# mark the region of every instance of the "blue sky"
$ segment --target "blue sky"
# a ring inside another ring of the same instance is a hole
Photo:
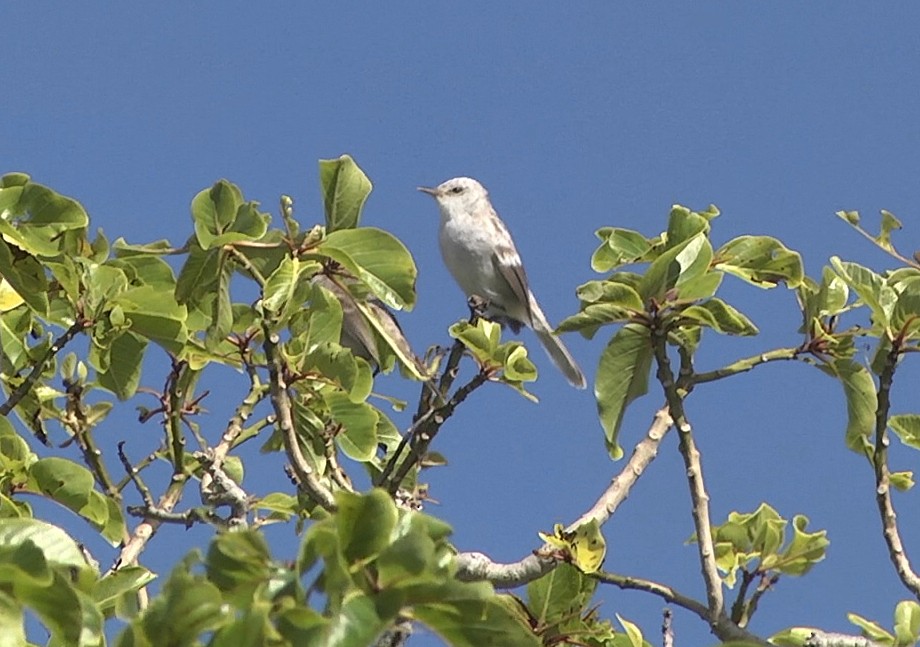
[[[559,321],[578,307],[573,288],[589,278],[595,228],[612,225],[658,234],[673,203],[722,209],[713,234],[717,244],[743,233],[770,234],[803,253],[808,271],[815,275],[832,254],[884,268],[885,258],[833,216],[837,209],[859,209],[870,220],[883,207],[902,217],[907,251],[920,231],[915,205],[920,174],[920,41],[916,36],[920,7],[905,3],[475,3],[289,4],[132,7],[22,4],[3,8],[5,88],[0,106],[0,172],[20,171],[84,203],[96,227],[138,243],[165,237],[178,244],[191,232],[188,205],[194,194],[224,176],[275,214],[279,194],[292,194],[301,223],[322,221],[316,160],[351,153],[375,184],[363,222],[390,230],[406,243],[419,265],[418,307],[400,319],[416,347],[448,343],[446,327],[465,313],[464,300],[440,261],[436,245],[437,209],[414,188],[465,174],[482,180],[515,237],[534,290],[551,320]],[[688,411],[698,433],[715,521],[768,500],[786,517],[801,512],[830,533],[829,558],[804,579],[785,578],[762,602],[752,628],[762,636],[795,623],[847,631],[849,610],[889,625],[895,602],[907,597],[887,561],[874,506],[872,475],[866,463],[843,447],[845,404],[838,385],[802,364],[769,367],[694,392]],[[457,547],[515,561],[539,545],[536,532],[575,518],[590,505],[620,467],[607,459],[590,391],[571,390],[525,331],[523,338],[541,370],[537,406],[498,386],[482,390],[459,410],[436,441],[452,465],[430,473],[433,513],[454,524]],[[704,600],[695,548],[682,544],[692,531],[688,494],[674,437],[669,439],[629,500],[606,527],[609,570],[660,580]],[[793,294],[761,291],[727,279],[723,296],[751,316],[764,333],[755,339],[707,338],[697,362],[704,369],[767,349],[799,343]],[[657,598],[606,588],[598,593],[606,612],[631,618],[655,641],[662,605]],[[166,528],[144,556],[158,570],[207,533]],[[259,457],[245,484],[252,494],[284,487],[280,456]],[[159,432],[126,414],[106,425],[111,443],[127,433],[140,455]],[[630,410],[622,434],[627,449],[642,436],[662,395],[654,391]],[[701,622],[678,609],[674,624],[681,645],[713,643]],[[917,545],[920,527],[911,493],[897,497],[907,549]],[[566,341],[591,377],[606,336],[590,341],[570,336]],[[294,555],[289,531],[272,529],[280,558]],[[895,394],[895,410],[910,411],[908,371]],[[409,399],[416,390],[389,378],[379,389]],[[216,442],[226,415],[220,401],[206,431]],[[895,467],[910,470],[917,457],[896,446]],[[228,372],[228,399],[243,386]],[[163,375],[151,371],[144,382],[159,386]],[[423,632],[412,645],[439,644]]]

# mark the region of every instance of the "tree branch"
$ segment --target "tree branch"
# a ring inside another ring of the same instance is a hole
[[[79,333],[92,325],[90,321],[80,319],[73,324],[59,337],[55,340],[39,360],[35,363],[27,377],[13,390],[7,400],[0,407],[0,416],[7,416],[15,407],[29,392],[38,380],[50,361]]]
[[[671,420],[666,407],[656,412],[654,419],[645,436],[635,447],[629,459],[592,507],[566,529],[570,531],[592,520],[596,520],[602,526],[626,499],[634,485],[657,455],[658,447],[671,425]],[[458,578],[466,581],[487,580],[497,588],[513,588],[537,579],[556,566],[555,560],[532,554],[515,563],[498,563],[482,553],[474,552],[463,552],[457,558]]]
[[[671,587],[650,580],[604,572],[600,572],[592,576],[599,581],[614,585],[624,590],[638,590],[653,594],[670,603],[690,611],[709,624],[713,633],[722,641],[741,640],[766,647],[770,647],[770,643],[736,625],[723,613],[713,619],[709,608],[700,602],[681,593]]]
[[[785,361],[797,359],[804,352],[800,346],[795,348],[780,348],[754,356],[740,359],[724,367],[711,371],[694,374],[686,380],[692,385],[696,385],[709,382],[732,376],[749,371],[759,365],[775,361]]]
[[[839,633],[832,633],[815,630],[807,640],[803,643],[803,647],[884,647],[882,644],[865,637],[859,636],[855,636]]]
[[[699,451],[696,446],[692,433],[692,428],[684,412],[682,397],[676,385],[667,352],[665,331],[658,328],[652,328],[652,342],[657,365],[657,377],[665,392],[670,415],[678,430],[680,452],[684,460],[692,504],[692,514],[697,536],[701,569],[707,593],[709,616],[708,620],[714,626],[724,614],[724,604],[721,580],[716,565],[709,510],[709,498],[704,485]]]
[[[297,437],[292,414],[292,405],[283,374],[283,366],[277,349],[278,337],[266,324],[263,328],[265,336],[263,345],[269,369],[270,385],[270,398],[277,417],[277,423],[280,429],[286,452],[298,482],[298,487],[314,501],[325,509],[331,511],[337,508],[331,491],[321,483],[301,452]]]
[[[888,419],[890,408],[890,393],[899,356],[902,340],[898,338],[893,340],[882,371],[879,378],[875,432],[875,445],[872,459],[874,467],[876,486],[876,501],[882,523],[883,534],[888,550],[890,559],[899,577],[904,585],[915,597],[920,598],[920,578],[912,569],[900,536],[897,524],[897,515],[894,508],[891,493],[890,473],[888,465],[888,446],[890,441],[887,433]]]

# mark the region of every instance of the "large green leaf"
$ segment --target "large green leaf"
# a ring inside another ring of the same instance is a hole
[[[343,554],[349,564],[353,564],[374,558],[389,545],[392,533],[396,525],[398,516],[396,507],[392,499],[385,491],[378,488],[363,495],[342,492],[336,496],[338,510],[334,518],[336,527],[341,543]]]
[[[243,201],[242,193],[236,185],[225,180],[219,180],[213,186],[198,193],[193,199],[191,205],[191,213],[195,228],[196,237],[201,248],[206,250],[218,246],[216,242],[219,236],[229,229],[235,220],[238,208],[242,205]]]
[[[680,318],[690,320],[724,334],[743,336],[752,336],[758,334],[758,328],[744,314],[718,298],[712,298],[698,305],[692,305],[680,311]]]
[[[874,429],[877,400],[875,384],[869,370],[862,365],[850,359],[836,359],[831,362],[817,365],[821,370],[842,382],[847,404],[847,426],[845,439],[848,448],[859,453],[864,453],[871,444],[870,439]]]
[[[85,229],[90,221],[82,206],[73,199],[63,196],[44,186],[27,180],[28,176],[22,176],[26,181],[20,184],[0,186],[0,234],[11,244],[31,254],[41,257],[53,257],[65,251],[66,237],[61,235],[68,231]]]
[[[326,228],[328,232],[358,227],[364,203],[372,189],[372,183],[349,155],[343,155],[336,159],[320,160],[319,165],[325,214]]]
[[[587,576],[574,566],[562,563],[542,577],[527,584],[527,605],[530,612],[538,621],[541,626],[550,625],[571,616],[574,611],[583,610],[592,597],[598,580]]]
[[[694,212],[681,205],[674,205],[669,215],[668,227],[665,239],[667,248],[672,248],[701,233],[707,236],[710,230],[709,221],[719,214],[718,209],[713,206],[710,207],[710,211],[701,213]]]
[[[187,333],[184,323],[187,315],[187,307],[178,304],[173,294],[149,285],[144,285],[124,291],[113,302],[121,307],[125,315],[131,322],[131,330],[139,335],[155,342],[173,352],[179,352],[186,341]]]
[[[764,288],[773,288],[781,281],[785,281],[788,287],[794,289],[800,285],[804,276],[803,262],[799,254],[787,248],[777,239],[766,236],[753,236],[747,235],[733,239],[721,247],[715,254],[714,268],[738,277],[753,285]]]
[[[592,269],[597,272],[607,272],[622,265],[647,260],[646,256],[652,248],[651,244],[641,233],[631,230],[609,227],[605,227],[597,230],[596,235],[602,242],[592,256],[591,263]]]
[[[133,396],[137,389],[140,380],[142,363],[147,344],[147,340],[129,331],[125,331],[114,338],[111,343],[108,355],[108,364],[106,370],[98,374],[99,385],[115,394],[121,400],[125,400]]]
[[[36,258],[9,245],[0,237],[0,274],[33,311],[40,315],[45,315],[48,311],[48,283],[44,268]]]
[[[334,420],[342,425],[342,430],[336,437],[337,443],[350,458],[363,462],[370,460],[375,454],[377,447],[376,431],[378,419],[378,414],[375,408],[364,402],[355,402],[347,395],[340,391],[329,391],[324,394],[324,399]]]
[[[115,545],[124,538],[125,529],[120,507],[112,504],[110,499],[95,490],[93,477],[89,470],[74,462],[60,457],[49,457],[41,459],[30,466],[29,473],[31,487],[78,514],[100,531],[103,536]]]
[[[600,326],[608,324],[625,322],[645,310],[641,297],[633,287],[618,281],[607,280],[603,281],[591,281],[580,286],[577,290],[577,295],[582,303],[580,312],[563,320],[556,329],[560,332],[578,331],[588,338],[592,337]]]
[[[648,380],[653,356],[648,328],[634,324],[627,324],[615,334],[601,355],[595,381],[595,395],[600,420],[605,432],[607,450],[615,461],[624,454],[616,439],[627,407],[631,402],[648,391]]]
[[[637,290],[644,303],[653,300],[660,303],[666,301],[669,291],[680,286],[684,283],[692,283],[709,271],[709,266],[712,259],[712,248],[705,234],[699,233],[661,254],[649,267],[639,284]]]
[[[313,251],[337,261],[362,282],[382,301],[393,308],[411,310],[415,303],[415,284],[417,270],[411,255],[402,243],[392,235],[380,229],[366,227],[358,229],[346,229],[331,232]]]

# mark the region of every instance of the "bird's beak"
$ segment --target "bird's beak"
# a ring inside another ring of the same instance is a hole
[[[417,190],[432,196],[433,197],[437,197],[439,194],[437,188],[421,187],[417,187]]]

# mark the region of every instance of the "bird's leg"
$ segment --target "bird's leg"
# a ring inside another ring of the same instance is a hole
[[[489,300],[474,294],[468,298],[467,303],[470,310],[470,314],[469,323],[475,326],[479,318],[486,318],[485,314],[490,304]]]

